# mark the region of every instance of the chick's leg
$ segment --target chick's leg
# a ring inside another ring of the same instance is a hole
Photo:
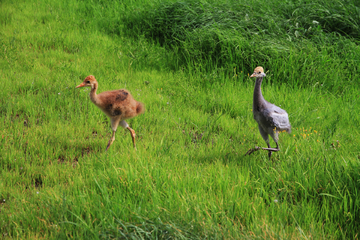
[[[128,127],[126,128],[130,131],[133,143],[133,146],[136,150],[135,138],[135,134],[136,135],[134,130],[132,128]]]
[[[112,136],[109,141],[107,145],[106,150],[106,152],[114,141],[115,139],[115,135],[119,122],[119,120],[117,119],[113,119],[112,117],[111,122],[111,126],[113,133],[112,131]]]
[[[129,130],[132,138],[133,146],[135,149],[136,151],[135,136],[136,136],[135,131],[131,128],[129,126],[123,119],[121,122],[120,120],[120,125],[124,128]]]
[[[113,131],[112,136],[109,141],[107,145],[106,150],[107,151],[112,143],[113,143],[115,139],[115,135],[116,131]]]

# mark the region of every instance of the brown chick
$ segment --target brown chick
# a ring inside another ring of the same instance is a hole
[[[132,118],[138,115],[143,113],[145,110],[143,103],[136,101],[132,96],[129,91],[124,89],[108,91],[97,94],[96,93],[98,87],[98,83],[94,76],[90,75],[83,81],[84,82],[75,87],[77,88],[84,87],[91,87],[90,96],[91,101],[98,107],[108,116],[110,117],[111,123],[111,127],[113,132],[111,137],[107,145],[106,152],[115,139],[115,134],[119,123],[124,129],[128,129],[130,131],[133,143],[134,148],[136,149],[135,140],[135,131],[127,124],[125,120]]]

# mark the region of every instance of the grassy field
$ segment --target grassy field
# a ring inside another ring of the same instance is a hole
[[[0,70],[2,86],[0,92],[0,238],[37,239],[289,239],[358,239],[360,230],[360,64],[360,4],[356,1],[282,1],[278,0],[226,1],[131,1],[96,0],[92,1],[4,0],[0,2]],[[89,89],[74,89],[91,73],[99,82],[99,92],[123,88],[130,90],[134,97],[145,104],[147,112],[127,122],[137,133],[137,151],[133,150],[130,134],[119,127],[113,146],[105,153],[106,145],[111,135],[110,121],[88,98]],[[261,137],[251,111],[254,80],[249,78],[255,66],[263,66],[267,75],[262,86],[265,99],[287,110],[292,126],[292,134],[280,134],[280,152],[274,153],[270,162],[265,151],[243,156],[253,146],[267,146]]]

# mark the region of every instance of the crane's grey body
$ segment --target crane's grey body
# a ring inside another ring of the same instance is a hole
[[[287,112],[279,107],[265,100],[262,94],[261,89],[261,84],[263,79],[266,75],[263,71],[263,67],[257,67],[251,77],[256,77],[256,81],[253,98],[253,114],[254,118],[258,124],[258,127],[261,135],[267,144],[268,148],[261,148],[257,147],[253,150],[249,150],[247,154],[250,154],[255,151],[260,149],[269,150],[269,157],[271,157],[272,151],[279,151],[278,140],[278,133],[284,131],[291,133],[291,127],[288,116]],[[271,148],[268,135],[272,137],[276,144],[276,148]]]
[[[270,149],[270,147],[268,135],[270,135],[278,146],[278,132],[285,131],[289,133],[291,132],[291,126],[289,121],[287,112],[279,107],[275,105],[270,103],[263,98],[261,91],[261,84],[263,79],[264,78],[260,77],[256,79],[256,83],[254,91],[253,106],[253,112],[254,118],[258,124],[259,129],[260,133],[267,144]]]

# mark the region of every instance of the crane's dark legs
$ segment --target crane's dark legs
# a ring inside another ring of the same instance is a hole
[[[272,153],[273,152],[279,151],[278,143],[276,141],[276,146],[278,147],[274,148],[271,148],[269,143],[267,144],[268,146],[268,148],[263,148],[263,150],[268,150],[268,155],[270,160]]]
[[[272,152],[276,152],[281,150],[278,148],[271,148],[268,144],[269,148],[263,148],[256,146],[253,148],[249,150],[248,151],[245,155],[245,156],[248,155],[249,155],[256,151],[261,150],[266,150],[270,152],[268,154],[269,158],[270,158],[272,154]]]
[[[271,148],[270,145],[268,135],[259,125],[259,129],[260,133],[267,144],[268,148],[263,148],[256,146],[252,149],[248,150],[248,151],[245,155],[245,156],[248,155],[252,154],[252,153],[261,149],[263,150],[267,150],[268,152],[269,159],[271,158],[272,152],[276,152],[280,150],[277,141],[274,139],[277,139],[277,135],[271,134],[271,135],[275,142],[277,147],[275,148]]]
[[[254,148],[249,150],[245,155],[249,155],[254,152],[261,149],[263,150],[267,150],[268,152],[269,159],[271,158],[272,152],[275,152],[280,151],[277,141],[276,143],[277,147],[275,148],[271,148],[269,143],[267,141],[268,148],[264,148],[258,147],[257,146]]]
[[[269,160],[271,158],[272,152],[273,151],[268,151]],[[267,146],[268,144],[268,148],[271,148],[269,142],[268,142]]]

